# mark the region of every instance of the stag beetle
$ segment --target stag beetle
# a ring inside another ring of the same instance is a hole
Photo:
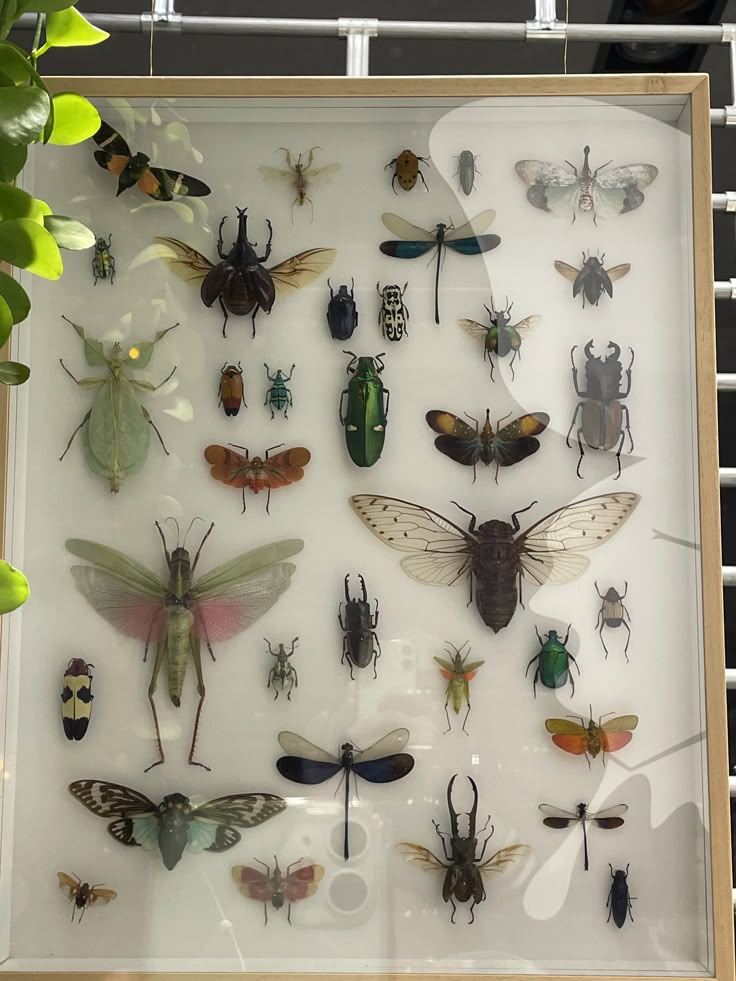
[[[627,382],[626,392],[621,390],[622,368],[620,358],[621,348],[610,340],[607,349],[610,353],[597,357],[592,354],[593,343],[592,338],[584,347],[586,359],[585,369],[586,391],[581,391],[578,381],[578,372],[574,359],[576,344],[571,350],[572,374],[576,393],[582,401],[577,404],[566,440],[567,446],[571,447],[570,437],[577,420],[578,412],[582,409],[581,425],[577,429],[577,438],[580,454],[576,471],[579,478],[583,479],[580,470],[584,454],[583,439],[590,448],[609,450],[619,441],[616,456],[618,471],[615,480],[621,476],[620,458],[626,434],[630,441],[630,453],[635,448],[630,430],[629,408],[620,402],[630,394],[631,382],[631,370],[635,357],[633,349],[629,348],[631,360],[626,372]]]
[[[374,678],[377,678],[377,660],[381,655],[380,643],[375,632],[379,617],[378,599],[376,599],[375,614],[371,613],[371,605],[368,599],[364,577],[359,575],[362,595],[360,599],[351,598],[349,590],[349,572],[344,579],[345,611],[343,622],[342,602],[338,606],[338,620],[341,628],[344,632],[341,664],[347,661],[350,671],[350,677],[354,680],[353,667],[365,668],[373,662]]]

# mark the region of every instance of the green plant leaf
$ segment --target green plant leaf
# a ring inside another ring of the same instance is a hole
[[[18,84],[33,79],[38,85],[41,81],[40,77],[34,68],[27,53],[21,48],[8,41],[1,41],[0,46],[0,67],[5,75]],[[40,87],[45,88],[45,84],[40,84]]]
[[[42,277],[53,280],[58,279],[63,271],[62,259],[55,239],[45,227],[29,219],[19,218],[0,222],[0,258],[15,266],[25,269]]]
[[[19,323],[27,318],[31,305],[30,300],[25,290],[17,280],[7,273],[0,271],[0,294],[9,308],[13,324]]]
[[[10,336],[13,325],[13,318],[10,308],[4,299],[0,296],[0,346],[4,345]]]
[[[25,165],[27,157],[27,147],[22,145],[13,145],[4,140],[0,139],[0,180],[7,182],[13,182]]]
[[[30,12],[49,13],[67,9],[75,4],[78,0],[18,0],[17,5],[18,15],[22,13]]]
[[[0,384],[10,385],[11,386],[25,383],[28,379],[30,375],[30,369],[25,365],[21,363],[9,361],[0,362]]]
[[[28,144],[36,140],[42,131],[48,118],[51,104],[48,94],[42,89],[32,86],[21,86],[17,87],[0,87],[0,137],[12,144]]]
[[[0,614],[9,613],[23,605],[29,597],[30,589],[28,581],[21,571],[13,567],[5,561],[0,561]]]
[[[38,201],[26,192],[8,183],[0,183],[0,221],[12,218],[29,218],[41,224],[43,223],[44,209],[49,208],[44,202]]]
[[[51,47],[85,46],[98,44],[110,37],[108,33],[94,26],[80,13],[71,6],[66,9],[48,13],[46,21],[46,39],[44,45],[36,52],[39,56]]]
[[[94,233],[79,221],[68,217],[52,214],[44,217],[43,222],[45,227],[53,236],[59,248],[71,250],[83,250],[92,247],[95,243],[96,237]]]
[[[47,141],[54,145],[71,145],[80,143],[94,135],[98,131],[101,122],[99,112],[85,97],[70,92],[58,93],[51,98],[54,111],[54,119],[53,128]]]

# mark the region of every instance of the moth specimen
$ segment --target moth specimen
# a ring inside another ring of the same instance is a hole
[[[215,443],[205,448],[204,457],[211,467],[210,472],[212,478],[229,486],[242,489],[243,514],[246,510],[245,493],[246,487],[256,494],[267,489],[266,513],[270,515],[270,501],[271,491],[301,480],[304,475],[304,468],[311,459],[310,451],[303,447],[294,447],[283,451],[273,456],[269,456],[272,450],[277,449],[285,444],[279,444],[266,450],[263,458],[256,456],[251,458],[247,447],[236,447],[243,450],[245,455]]]
[[[633,739],[633,731],[638,725],[638,716],[632,715],[617,716],[604,721],[606,716],[601,717],[594,723],[591,706],[589,722],[579,716],[579,723],[568,719],[551,718],[546,720],[545,727],[552,736],[553,743],[567,753],[575,755],[584,755],[590,769],[590,758],[596,758],[601,752],[604,766],[606,754],[618,751],[627,745]]]
[[[324,867],[315,863],[296,868],[304,859],[299,859],[286,867],[286,871],[282,872],[275,854],[273,872],[269,865],[257,859],[253,860],[266,869],[265,873],[248,866],[237,865],[231,869],[231,874],[241,894],[247,898],[263,903],[264,907],[264,924],[268,923],[268,904],[278,911],[287,904],[287,921],[291,926],[291,905],[314,895],[324,875]]]
[[[59,888],[67,897],[72,906],[71,922],[74,923],[75,913],[79,912],[79,917],[77,922],[81,924],[86,908],[107,904],[117,897],[117,892],[113,889],[107,888],[102,884],[95,884],[90,886],[89,882],[84,882],[75,875],[62,872],[57,872]]]

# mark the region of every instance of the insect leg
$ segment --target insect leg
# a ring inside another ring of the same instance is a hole
[[[571,449],[570,437],[575,426],[576,420],[579,412],[583,406],[583,402],[579,402],[576,406],[572,421],[566,438],[566,445]]]
[[[223,242],[222,231],[224,224],[227,219],[227,215],[221,219],[218,231],[218,238],[217,249],[219,257],[224,260],[228,257],[223,252]]]
[[[170,455],[165,445],[162,437],[154,422],[153,422],[149,413],[145,407],[141,407],[143,415],[145,419],[149,424],[152,428],[156,434],[166,455]]]
[[[200,644],[199,639],[191,635],[191,647],[197,681],[197,690],[200,696],[194,723],[191,747],[188,759],[188,764],[199,766],[210,772],[210,767],[193,759],[203,703],[205,699],[205,689],[202,670]]]
[[[469,735],[465,727],[467,720],[471,710],[471,704],[468,695],[467,700],[467,709],[466,714],[463,721],[462,727],[462,731]]]
[[[154,722],[157,745],[160,756],[160,758],[145,769],[146,773],[156,766],[164,763],[165,757],[162,745],[159,723],[155,704],[153,696],[156,689],[158,675],[165,660],[166,660],[168,651],[167,640],[166,638],[158,643],[156,655],[148,691],[148,698],[152,713]]]
[[[580,671],[576,659],[573,655],[568,653],[569,658],[575,665],[578,670],[579,675],[580,675]]]
[[[450,694],[449,685],[446,694],[445,711],[448,724],[448,728],[442,733],[445,734],[451,730],[451,724],[448,710],[448,706]]]
[[[582,426],[577,428],[577,440],[580,454],[576,470],[578,478],[583,479],[582,475],[580,472],[581,465],[585,454],[581,437],[582,437],[583,431]],[[620,447],[617,454],[617,458],[619,466],[618,469],[618,476],[620,476]]]
[[[621,463],[620,458],[624,443],[625,439],[625,429],[622,425],[621,433],[621,437],[616,453],[617,469],[617,473],[615,479],[619,479],[621,475]],[[622,407],[622,409],[626,407]]]
[[[451,836],[447,833],[441,831],[437,822],[433,820],[432,822],[434,826],[436,832],[441,839],[443,847],[444,857],[449,861],[453,860],[451,854],[448,854],[447,848],[446,839]]]
[[[260,309],[260,305],[257,304],[253,312],[252,317],[252,337],[255,338],[256,334],[256,328],[255,324],[256,316]]]
[[[61,462],[70,448],[74,439],[76,435],[83,427],[88,421],[91,415],[91,409],[84,417],[82,421],[79,425],[73,432],[63,453],[59,460]]]
[[[111,274],[110,278],[111,286],[114,282],[116,268],[115,263],[114,257],[110,256],[110,266]]]
[[[474,908],[476,904],[476,900],[474,898],[470,908],[470,915],[469,924],[472,924],[474,921]]]
[[[219,303],[223,313],[224,319],[222,329],[222,335],[224,339],[226,336],[226,327],[229,316],[227,309],[221,296],[218,297]]]
[[[622,625],[626,628],[627,632],[627,639],[626,644],[624,650],[625,657],[627,662],[629,661],[627,653],[630,640],[631,633],[629,625],[626,622],[622,617]]]
[[[629,453],[633,452],[634,448],[634,443],[633,438],[630,431],[630,419],[628,407],[626,405],[622,405],[621,407],[626,416],[626,424],[624,428],[628,434],[630,442],[630,448]]]
[[[371,634],[377,648],[377,652],[374,648],[374,659],[373,663],[374,669],[374,679],[378,678],[377,677],[377,659],[382,655],[381,649],[380,642],[374,630]]]
[[[426,191],[429,192],[429,189],[427,185],[424,177],[420,169],[418,167],[418,175],[422,181]],[[423,158],[418,158],[421,159]]]
[[[509,364],[510,369],[512,378],[512,381],[515,380],[515,375],[513,366],[518,354],[518,350],[514,350],[514,351]]]
[[[453,898],[450,895],[449,900],[452,906],[451,923],[455,923],[456,906]]]

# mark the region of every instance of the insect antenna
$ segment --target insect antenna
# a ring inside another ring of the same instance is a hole
[[[177,548],[179,544],[180,534],[180,530],[179,525],[176,519],[172,516],[165,519],[164,524],[171,522],[176,529],[177,543]]]

